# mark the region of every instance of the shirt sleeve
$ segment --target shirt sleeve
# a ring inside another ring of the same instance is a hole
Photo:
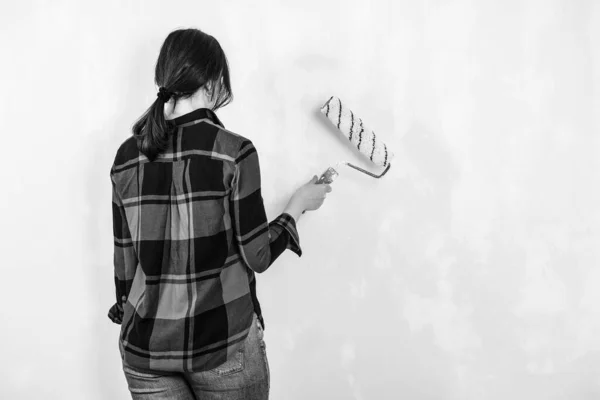
[[[261,192],[261,180],[258,154],[252,142],[244,139],[235,161],[235,169],[232,181],[232,188],[230,200],[230,206],[234,236],[242,258],[249,268],[258,273],[264,272],[286,249],[290,249],[300,257],[302,253],[295,221],[291,215],[283,213],[268,223]]]
[[[113,230],[114,252],[113,262],[114,266],[114,278],[116,298],[116,303],[109,309],[108,316],[114,323],[121,324],[123,317],[123,305],[127,301],[127,297],[131,288],[136,267],[138,263],[137,257],[128,225],[124,206],[117,192],[112,169],[111,171],[112,193],[112,210]]]

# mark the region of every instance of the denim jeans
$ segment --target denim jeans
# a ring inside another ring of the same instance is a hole
[[[133,400],[149,400],[162,399],[185,400],[258,400],[268,399],[270,383],[270,375],[262,329],[255,313],[252,325],[245,343],[236,356],[213,370],[193,373],[165,374],[141,372],[124,364],[123,368],[130,392]]]

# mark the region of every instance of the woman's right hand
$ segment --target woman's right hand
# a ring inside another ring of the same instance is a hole
[[[321,207],[326,197],[326,194],[332,191],[330,184],[317,184],[318,178],[315,174],[310,181],[298,188],[291,198],[284,212],[288,212],[290,214],[297,220],[302,212],[316,210]]]

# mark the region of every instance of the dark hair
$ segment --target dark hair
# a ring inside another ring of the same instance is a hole
[[[233,98],[230,82],[230,77],[227,59],[218,41],[212,36],[197,29],[178,29],[169,34],[162,45],[155,69],[155,83],[160,87],[171,93],[176,105],[178,99],[191,97],[197,90],[206,85],[214,105],[211,109],[214,111],[230,103]],[[174,132],[175,128],[171,121],[166,120],[164,114],[164,100],[157,96],[156,100],[137,121],[132,128],[133,134],[137,140],[139,149],[151,162],[157,157],[159,153],[167,148],[170,135]]]

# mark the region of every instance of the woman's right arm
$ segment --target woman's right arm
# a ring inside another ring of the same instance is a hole
[[[285,249],[290,249],[300,257],[302,252],[296,227],[296,222],[302,211],[297,203],[290,203],[284,212],[269,223],[267,219],[261,192],[261,180],[258,154],[251,140],[243,140],[235,160],[235,165],[230,202],[230,210],[234,239],[238,246],[242,258],[248,267],[258,273],[264,272]]]

